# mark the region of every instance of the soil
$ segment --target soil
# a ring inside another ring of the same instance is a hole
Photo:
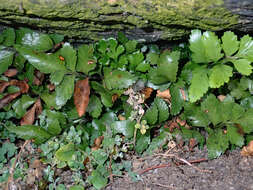
[[[167,190],[165,189],[174,190],[253,190],[253,157],[242,157],[240,154],[240,150],[235,150],[227,153],[216,159],[192,164],[194,166],[184,165],[176,165],[176,163],[180,163],[179,157],[189,161],[207,158],[207,149],[201,150],[196,148],[191,152],[187,151],[175,152],[170,153],[165,156],[156,156],[155,154],[150,157],[135,159],[133,162],[134,171],[138,173],[143,173],[148,167],[150,170],[140,175],[141,179],[137,182],[133,182],[130,177],[126,177],[115,179],[113,183],[110,184],[104,189],[109,190]],[[153,169],[150,168],[158,166],[165,165],[169,164],[172,166]],[[177,154],[178,158],[172,157],[170,157]],[[209,171],[202,171],[207,170]]]

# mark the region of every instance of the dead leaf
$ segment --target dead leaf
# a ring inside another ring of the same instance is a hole
[[[176,117],[176,122],[182,126],[185,126],[186,124],[186,120],[182,120],[178,117]]]
[[[33,84],[38,86],[41,85],[44,79],[44,73],[42,73],[38,70],[36,70],[34,75]]]
[[[188,148],[189,146],[189,151],[192,151],[195,146],[197,145],[197,141],[193,138],[190,138]]]
[[[7,77],[12,77],[17,75],[18,71],[19,70],[12,68],[14,69],[8,69],[8,70],[4,72],[4,75]]]
[[[25,80],[20,81],[16,80],[11,80],[10,83],[10,85],[18,86],[20,89],[21,93],[27,93],[29,89],[29,86]]]
[[[55,85],[53,84],[48,84],[47,87],[49,90],[49,91],[53,91],[55,89]]]
[[[120,114],[119,113],[118,118],[121,122],[122,121],[126,120],[126,118]]]
[[[166,100],[169,100],[170,102],[171,97],[170,90],[168,89],[164,91],[157,90],[157,92],[156,96]]]
[[[7,105],[13,100],[18,97],[21,93],[20,90],[19,92],[15,92],[15,93],[8,94],[1,99],[0,100],[0,109]]]
[[[34,104],[31,109],[29,109],[23,117],[20,122],[20,125],[32,125],[37,117],[37,116],[41,114],[42,110],[41,100],[39,98]]]
[[[113,94],[112,97],[112,102],[114,103],[118,98],[119,97],[118,94]]]
[[[7,81],[5,81],[1,80],[0,83],[0,93],[4,92],[4,91],[6,88],[7,87],[11,84]]]
[[[253,140],[251,140],[247,146],[244,146],[241,152],[241,155],[244,156],[253,156]]]
[[[100,147],[104,138],[104,136],[100,136],[98,137],[94,140],[94,144],[91,149],[94,151],[94,150],[98,150]]]
[[[75,85],[74,96],[74,103],[76,107],[79,117],[83,116],[85,114],[87,106],[88,106],[89,100],[90,91],[89,80],[87,77],[86,79],[77,81]]]
[[[144,93],[144,98],[145,100],[149,98],[150,97],[152,92],[153,92],[153,89],[149,87],[145,87],[147,88],[142,89],[141,93],[142,92],[143,95]]]
[[[226,97],[227,96],[221,95],[220,95],[217,97],[222,103]]]

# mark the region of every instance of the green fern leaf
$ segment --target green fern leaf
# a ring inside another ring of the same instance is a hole
[[[243,75],[249,76],[252,72],[252,68],[251,63],[249,60],[245,59],[237,59],[239,60],[234,60],[232,61],[235,67],[238,71],[239,72]]]
[[[197,67],[193,72],[193,76],[191,82],[191,84],[189,90],[189,96],[190,102],[195,102],[201,98],[207,91],[209,86],[208,76],[207,75],[207,71],[208,71],[206,67]]]
[[[239,46],[239,40],[238,42],[237,37],[233,32],[229,31],[227,33],[226,31],[222,37],[222,47],[226,55],[226,56],[230,56],[232,55],[238,50]]]
[[[211,73],[209,79],[209,84],[211,88],[218,88],[223,85],[223,84],[228,82],[230,77],[233,75],[232,72],[233,69],[229,66],[220,64],[215,66],[211,69]]]

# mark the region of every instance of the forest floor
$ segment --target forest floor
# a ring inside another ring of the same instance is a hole
[[[192,151],[187,151],[179,150],[163,153],[158,153],[146,158],[137,158],[133,160],[134,171],[140,174],[141,180],[134,182],[128,177],[119,178],[107,186],[105,190],[181,190],[253,190],[253,157],[241,157],[239,149],[228,152],[217,159],[204,161],[207,156],[207,151],[204,147],[203,151],[196,148]],[[193,163],[192,165],[182,164],[182,161],[194,161],[200,163]]]

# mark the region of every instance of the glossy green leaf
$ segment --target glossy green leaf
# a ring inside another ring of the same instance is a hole
[[[75,49],[68,43],[64,43],[61,49],[57,52],[60,56],[64,57],[65,60],[64,60],[66,64],[65,64],[68,69],[72,71],[76,71],[75,70],[77,59],[77,53]]]
[[[240,105],[246,109],[248,109],[253,108],[253,96],[249,97],[247,97],[241,100],[241,101]]]
[[[57,86],[55,90],[56,92],[56,105],[60,107],[66,104],[67,101],[72,97],[74,90],[74,84],[75,76],[73,75],[66,75],[60,85]]]
[[[55,156],[58,160],[63,161],[68,161],[72,160],[72,158],[75,153],[75,145],[71,143],[68,144],[61,147],[55,152]]]
[[[78,48],[78,59],[77,63],[76,68],[77,71],[82,72],[86,74],[88,74],[90,71],[95,69],[96,65],[96,61],[93,56],[94,49],[92,45],[83,45]]]
[[[239,124],[242,126],[244,132],[248,134],[252,132],[253,132],[253,109],[249,109],[243,114],[244,115],[235,122]]]
[[[146,57],[147,61],[152,65],[157,65],[159,60],[159,54],[152,52],[151,52],[147,54]]]
[[[47,92],[43,92],[40,96],[42,100],[47,104],[44,104],[48,107],[46,108],[53,108],[57,109],[61,108],[56,104],[56,94],[55,92],[51,93]]]
[[[4,163],[5,159],[7,163],[7,159],[10,159],[16,152],[17,148],[14,143],[11,143],[7,141],[8,142],[3,143],[1,147],[0,148],[0,162],[3,163]]]
[[[142,53],[140,52],[135,52],[129,55],[128,56],[129,64],[130,62],[129,69],[134,71],[139,64],[141,64],[144,59],[144,57]]]
[[[38,126],[32,125],[25,125],[21,126],[10,126],[6,128],[11,132],[14,133],[21,138],[26,140],[33,139],[34,139],[36,144],[40,144],[44,142],[50,138],[51,136],[46,130]]]
[[[1,44],[5,46],[13,46],[15,44],[15,40],[16,36],[15,31],[13,28],[8,28],[4,30],[1,34],[2,38],[3,38]]]
[[[160,123],[167,120],[169,116],[169,109],[167,104],[163,99],[159,98],[155,98],[154,102],[158,110],[158,123]]]
[[[209,86],[212,88],[218,88],[220,87],[229,81],[230,77],[232,77],[233,73],[232,74],[233,69],[229,66],[221,64],[220,64],[213,67],[210,72],[211,72],[209,79]]]
[[[248,35],[244,35],[241,39],[240,41],[240,45],[238,53],[237,52],[236,57],[249,58],[251,58],[252,61],[253,49],[253,41],[252,37],[251,37]]]
[[[204,45],[202,41],[202,35],[200,30],[192,30],[191,33],[189,41],[190,46],[189,47],[192,53],[192,60],[196,63],[203,63],[207,62],[207,59],[205,53],[205,49]]]
[[[30,97],[31,96],[25,95],[22,96],[22,97],[15,102],[12,106],[12,107],[17,115],[18,118],[20,118],[24,116],[26,112],[26,109],[32,105],[35,101],[35,99]]]
[[[150,139],[150,134],[151,133],[147,132],[143,135],[140,134],[138,138],[137,136],[136,146],[135,147],[135,151],[139,154],[141,154],[149,145],[151,140]]]
[[[136,71],[145,72],[149,71],[150,67],[150,64],[148,62],[144,61],[143,61],[136,67]]]
[[[195,102],[201,98],[208,90],[209,84],[209,80],[207,74],[208,71],[206,67],[199,67],[195,69],[194,69],[192,73],[193,74],[190,87],[189,88],[189,98],[190,102]]]
[[[35,51],[25,47],[18,45],[15,46],[15,47],[18,52],[24,57],[28,60],[28,62],[34,66],[37,69],[44,73],[52,73],[58,71],[66,71],[66,67],[62,64],[58,56],[54,54],[50,54],[35,52]]]
[[[234,54],[238,50],[239,46],[239,41],[237,40],[237,36],[232,32],[231,31],[227,31],[227,33],[226,31],[222,37],[222,47],[226,55],[226,56],[230,56]]]
[[[146,150],[144,154],[148,154],[149,155],[153,154],[154,151],[162,147],[168,140],[168,134],[166,132],[162,132],[161,134],[160,132],[160,135],[152,139],[152,143],[151,141],[150,145],[147,150]]]
[[[94,118],[98,118],[100,115],[102,111],[102,105],[99,98],[97,96],[93,95],[90,96],[90,97],[88,106],[86,111]]]
[[[99,83],[94,81],[92,81],[91,84],[92,89],[93,89],[97,92],[95,93],[99,93],[101,97],[101,102],[107,107],[111,107],[113,104],[112,100],[112,96],[113,94],[107,89],[103,87],[104,86]]]
[[[218,129],[213,131],[213,130],[210,129],[209,131],[209,135],[207,140],[208,158],[213,159],[218,157],[223,153],[224,153],[229,146],[228,137],[223,133],[222,129]]]
[[[219,60],[224,56],[222,52],[221,54],[221,49],[222,49],[220,44],[220,40],[218,38],[215,34],[215,33],[207,31],[208,32],[204,32],[202,36],[202,42],[205,50],[205,54],[208,62],[215,62]]]
[[[223,113],[221,111],[221,104],[217,98],[212,94],[210,94],[201,104],[201,109],[208,117],[211,122],[215,125],[220,124],[218,123],[222,122],[222,115]]]
[[[111,71],[110,69],[105,69],[104,74],[104,81],[106,86],[109,90],[116,89],[120,89],[127,88],[134,83],[137,79],[137,77],[136,77],[130,73],[126,71],[115,70]]]
[[[237,70],[239,72],[243,75],[246,75],[247,76],[251,74],[252,72],[253,67],[251,66],[251,62],[249,60],[245,59],[239,59],[237,60],[232,60],[232,62]]]
[[[21,45],[24,47],[29,48],[35,51],[45,51],[43,52],[50,50],[53,46],[53,42],[49,36],[49,35],[36,32],[29,29],[24,28],[20,28],[22,29],[17,30],[17,36],[16,43]]]
[[[195,104],[190,103],[186,103],[184,107],[184,110],[183,115],[186,119],[192,126],[203,127],[207,127],[210,123],[210,121],[205,113],[201,110],[200,106],[196,106]]]
[[[241,147],[244,145],[244,139],[243,135],[242,135],[238,133],[238,128],[234,126],[228,126],[227,129],[227,135],[230,142],[230,143],[238,146]]]
[[[128,120],[125,120],[121,121],[116,121],[112,123],[111,122],[111,126],[114,132],[114,134],[118,134],[118,133],[122,134],[127,138],[132,138],[134,133],[134,128],[135,122]]]
[[[14,52],[13,52],[9,50],[5,50],[5,47],[4,46],[0,46],[0,74],[4,73],[12,63],[13,62]]]
[[[175,84],[170,87],[171,101],[171,108],[170,110],[172,115],[177,115],[181,110],[183,106],[184,102],[184,98],[187,97],[187,93],[186,90],[182,89],[180,84]]]
[[[152,104],[152,105],[145,113],[143,117],[147,122],[148,124],[153,125],[158,121],[158,109],[156,105],[157,104]]]
[[[50,82],[56,86],[60,84],[62,81],[66,73],[65,71],[57,71],[53,73],[51,73],[50,78]]]

